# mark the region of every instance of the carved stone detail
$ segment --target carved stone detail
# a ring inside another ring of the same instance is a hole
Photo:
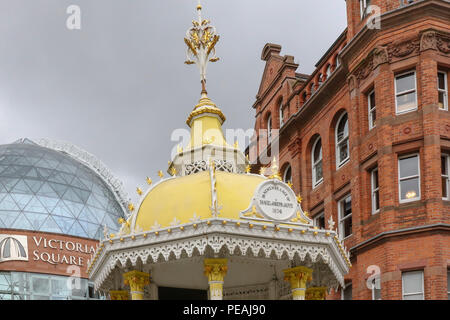
[[[373,69],[374,64],[372,58],[371,60],[370,56],[365,59],[357,70],[355,74],[356,79],[359,81],[366,79],[369,76]]]
[[[441,35],[437,35],[437,39],[436,41],[437,47],[441,52],[446,54],[450,53],[450,38],[449,36]]]
[[[420,40],[416,37],[417,38],[413,38],[400,42],[391,44],[388,48],[389,56],[390,60],[394,57],[398,58],[402,58],[412,54],[420,49]]]
[[[422,34],[420,44],[420,51],[422,51],[430,49],[437,50],[437,42],[436,33],[433,31],[429,31]]]
[[[378,65],[389,62],[388,55],[388,53],[386,47],[378,47],[374,49],[373,54],[373,68],[376,68]]]

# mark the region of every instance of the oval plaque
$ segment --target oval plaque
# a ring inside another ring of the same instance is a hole
[[[290,187],[281,181],[273,180],[263,182],[258,188],[254,199],[259,212],[268,218],[274,220],[283,221],[287,220],[296,215],[297,205],[297,200],[293,191]]]

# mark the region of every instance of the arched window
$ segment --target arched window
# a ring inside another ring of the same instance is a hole
[[[311,96],[315,93],[315,85],[316,84],[312,83],[310,88]]]
[[[272,123],[271,116],[270,114],[267,120],[267,130],[268,144],[270,144],[272,136]]]
[[[327,80],[331,74],[331,64],[329,64],[326,70]]]
[[[283,106],[282,100],[280,100],[279,109],[279,113],[280,125],[280,129],[283,126],[284,122]]]
[[[284,171],[283,178],[283,180],[285,183],[292,182],[292,170],[290,165],[288,165]]]
[[[349,157],[349,135],[348,116],[345,112],[340,118],[337,123],[336,128],[336,162],[338,168],[348,161]]]
[[[322,159],[322,146],[321,139],[319,136],[314,143],[312,149],[312,172],[313,188],[315,187],[323,181]]]

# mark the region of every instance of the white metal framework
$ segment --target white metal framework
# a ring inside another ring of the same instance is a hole
[[[47,139],[41,139],[38,141],[32,141],[43,147],[51,149],[59,152],[63,152],[74,158],[84,164],[98,174],[107,185],[108,185],[118,201],[121,205],[124,212],[127,212],[126,208],[129,200],[125,191],[124,190],[122,181],[115,177],[112,173],[98,158],[84,150],[68,142],[58,141]]]

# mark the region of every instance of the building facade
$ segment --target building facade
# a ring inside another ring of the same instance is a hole
[[[330,217],[336,222],[337,230],[350,252],[352,267],[345,279],[346,286],[328,295],[327,299],[449,299],[450,239],[450,187],[449,183],[450,149],[450,120],[448,92],[448,75],[450,71],[450,2],[443,0],[405,1],[400,0],[346,0],[348,26],[317,64],[312,75],[299,74],[293,56],[280,56],[281,46],[269,43],[264,47],[261,58],[266,64],[254,106],[256,114],[255,127],[257,134],[248,149],[250,159],[265,156],[272,157],[271,152],[276,142],[279,152],[279,162],[284,180],[292,182],[294,190],[303,197],[302,205],[319,228],[333,229],[328,224]],[[270,165],[260,162],[254,170]]]
[[[125,198],[119,183],[99,161],[91,155],[70,144],[52,142],[45,140],[35,142],[28,139],[22,139],[10,144],[0,146],[0,300],[37,300],[96,299],[102,298],[94,292],[93,284],[89,282],[86,270],[88,261],[98,246],[98,241],[107,231],[116,232],[119,228],[118,219],[125,217]]]

